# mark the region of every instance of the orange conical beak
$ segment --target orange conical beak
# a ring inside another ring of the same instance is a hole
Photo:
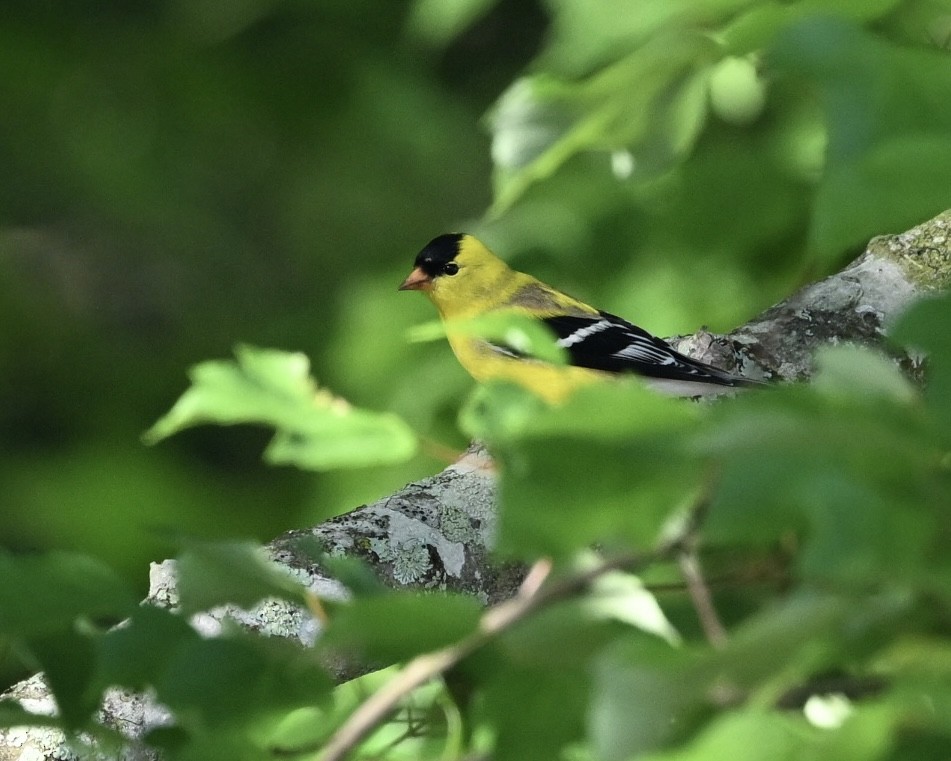
[[[400,286],[398,290],[429,290],[432,284],[432,277],[423,271],[420,267],[416,267],[404,281]]]

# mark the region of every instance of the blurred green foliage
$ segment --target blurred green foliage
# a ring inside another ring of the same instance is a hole
[[[432,470],[438,463],[422,458],[407,468],[362,481],[362,491],[259,463],[263,434],[250,428],[223,437],[216,431],[195,431],[149,451],[139,437],[185,388],[185,369],[202,359],[228,356],[239,341],[302,351],[313,359],[318,380],[381,412],[402,385],[406,346],[402,331],[423,313],[394,291],[417,247],[435,232],[479,215],[489,200],[487,143],[477,119],[494,92],[526,62],[532,48],[510,48],[497,18],[458,45],[483,63],[476,69],[410,32],[410,3],[280,3],[35,3],[8,3],[0,30],[0,292],[0,473],[4,545],[19,550],[69,547],[89,550],[121,568],[143,589],[147,562],[173,552],[167,537],[177,533],[266,537],[316,520]],[[422,430],[430,428],[428,392],[412,412],[414,393],[401,411]],[[336,348],[342,330],[375,331],[361,347]],[[443,433],[450,430],[449,397],[440,413]]]
[[[906,228],[948,207],[951,170],[951,2],[941,1],[604,0],[268,3],[264,2],[55,3],[11,1],[0,32],[0,470],[3,553],[0,557],[0,637],[24,667],[46,670],[67,728],[85,726],[105,686],[152,687],[180,721],[149,739],[175,758],[261,758],[321,743],[377,679],[333,689],[314,652],[241,634],[203,641],[175,613],[135,607],[148,562],[184,547],[181,582],[192,607],[269,595],[306,601],[306,594],[267,572],[248,543],[183,540],[267,537],[356,505],[440,465],[412,452],[418,435],[461,446],[471,434],[485,439],[502,465],[501,546],[516,558],[545,553],[565,567],[590,543],[621,551],[645,546],[705,488],[714,460],[719,476],[703,538],[709,551],[741,568],[769,559],[784,566],[775,588],[727,590],[719,601],[732,638],[722,652],[705,645],[683,597],[661,602],[683,641],[679,648],[628,625],[640,615],[605,616],[590,600],[569,600],[508,633],[459,666],[473,700],[455,703],[437,684],[422,691],[360,751],[367,757],[457,757],[491,748],[493,758],[697,759],[731,757],[939,758],[951,739],[947,526],[950,303],[946,297],[917,307],[895,334],[931,352],[930,385],[922,395],[877,356],[845,350],[821,357],[816,383],[703,408],[658,399],[637,387],[591,389],[556,411],[506,386],[482,389],[458,412],[470,384],[443,343],[409,343],[408,328],[433,317],[427,303],[394,290],[423,242],[451,228],[476,232],[515,265],[661,333],[730,326],[852,256],[872,235]],[[332,620],[327,642],[381,658],[407,658],[475,628],[472,601],[388,595],[373,589]],[[886,686],[832,728],[769,707],[801,681],[823,672],[882,676]],[[189,429],[147,450],[141,436],[159,418],[151,438]],[[371,464],[374,469],[313,474],[312,469]],[[305,467],[269,469],[259,461],[265,447],[270,460]],[[203,421],[246,425],[228,430],[190,427]],[[4,706],[0,723],[22,723],[22,713]]]

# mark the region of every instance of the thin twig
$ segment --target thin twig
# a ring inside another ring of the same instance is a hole
[[[716,461],[711,461],[708,466],[701,491],[691,510],[681,536],[681,544],[677,559],[682,574],[702,628],[709,643],[716,649],[722,649],[727,644],[727,633],[717,613],[709,588],[704,579],[697,550],[697,540],[701,526],[709,511],[715,489],[720,477],[720,464]]]
[[[443,673],[498,635],[539,609],[570,597],[587,588],[596,579],[613,570],[635,570],[661,559],[669,559],[681,549],[679,542],[667,542],[651,552],[624,555],[602,561],[597,565],[572,576],[559,579],[546,586],[537,583],[523,584],[516,596],[489,609],[482,615],[478,629],[463,639],[443,649],[418,656],[408,663],[402,671],[360,705],[324,746],[321,761],[339,761],[394,711],[405,696],[431,679]],[[550,561],[544,560],[536,564],[537,575],[548,575],[544,564],[550,567]],[[531,571],[525,581],[534,578]]]
[[[695,548],[692,547],[681,552],[678,557],[678,563],[702,628],[707,639],[713,648],[722,649],[727,643],[727,633],[716,611],[709,588],[705,582]]]

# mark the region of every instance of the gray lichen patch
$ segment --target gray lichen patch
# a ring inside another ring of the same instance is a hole
[[[394,578],[404,584],[419,580],[430,571],[431,567],[427,546],[433,547],[439,558],[442,569],[448,576],[459,577],[465,560],[465,546],[460,542],[449,539],[439,528],[439,519],[436,515],[431,523],[390,508],[376,508],[388,518],[389,530],[384,542],[385,547],[376,553],[385,562],[392,562]],[[375,545],[380,548],[379,539]]]
[[[466,512],[452,505],[446,505],[440,516],[440,528],[445,537],[453,542],[467,543],[477,539],[478,534],[475,522]]]
[[[396,546],[393,564],[393,576],[396,582],[407,585],[421,580],[433,567],[430,561],[429,553],[425,545],[415,543]]]

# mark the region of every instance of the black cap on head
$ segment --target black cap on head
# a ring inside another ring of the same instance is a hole
[[[414,265],[431,277],[435,277],[442,272],[445,264],[453,260],[459,252],[459,245],[463,236],[459,233],[442,234],[430,241],[418,254]]]

